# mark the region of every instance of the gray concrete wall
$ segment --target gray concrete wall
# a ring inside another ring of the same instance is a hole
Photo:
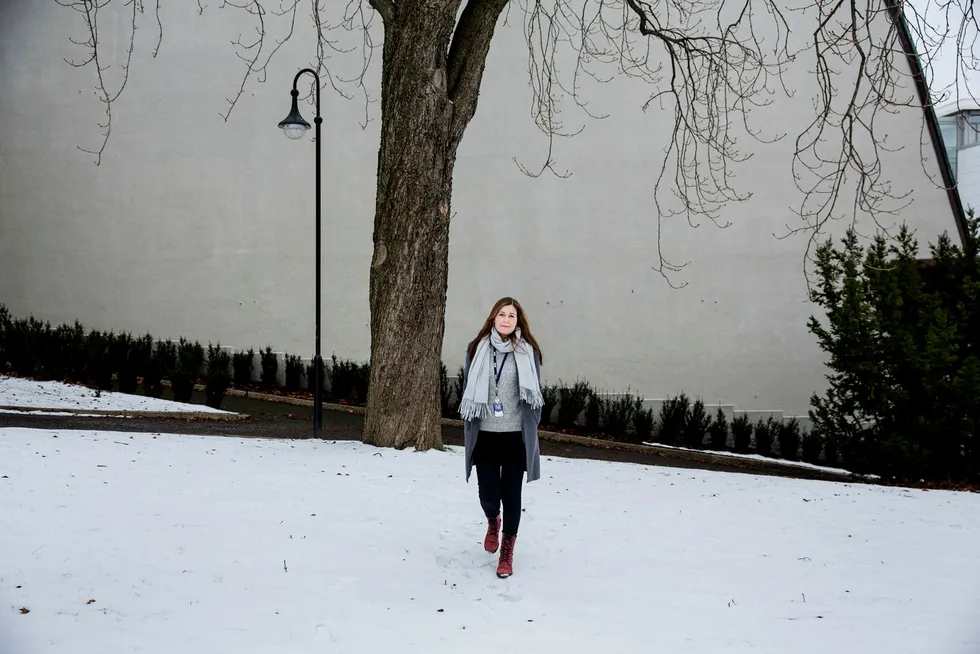
[[[311,356],[313,344],[313,143],[288,141],[275,126],[287,114],[291,76],[313,56],[313,36],[302,9],[294,39],[275,56],[265,83],[251,82],[228,122],[220,118],[244,71],[229,42],[253,29],[233,12],[210,7],[199,17],[194,3],[169,3],[162,10],[166,30],[159,57],[153,58],[153,16],[144,21],[125,94],[115,106],[111,139],[100,167],[76,147],[98,147],[102,110],[93,93],[93,69],[73,69],[62,60],[84,54],[67,39],[84,37],[78,15],[51,2],[6,0],[0,13],[0,300],[16,315],[31,314],[57,322],[79,319],[87,326],[213,341],[235,348],[265,347]],[[813,118],[812,61],[801,56],[784,77],[796,95],[752,111],[749,122],[766,136],[789,135],[771,146],[744,137],[740,147],[754,157],[734,167],[736,186],[752,198],[723,209],[724,230],[703,219],[695,228],[682,216],[657,220],[653,186],[674,121],[657,105],[641,110],[654,88],[625,78],[583,89],[592,112],[610,117],[594,121],[564,102],[565,128],[583,134],[555,142],[555,167],[572,177],[527,177],[513,159],[534,167],[548,155],[548,142],[533,125],[521,15],[513,10],[491,49],[479,110],[462,144],[456,168],[444,361],[453,373],[494,300],[512,294],[524,303],[545,354],[544,377],[551,382],[582,377],[610,393],[630,388],[650,399],[685,392],[710,404],[805,414],[811,392],[824,386],[822,357],[805,323],[817,309],[808,302],[802,268],[807,236],[776,239],[800,220],[791,213],[801,200],[790,170],[794,136]],[[326,90],[324,94],[324,353],[361,360],[369,356],[368,272],[371,257],[379,108]],[[930,144],[920,149],[921,111],[907,110],[877,118],[893,153],[882,152],[885,177],[912,201],[898,216],[915,226],[923,245],[954,225],[946,195],[929,179],[939,174]],[[101,35],[116,63],[126,47],[124,18],[106,16]],[[658,238],[669,261],[690,263],[671,279],[687,286],[674,291],[655,270]],[[789,12],[797,46],[812,32],[812,16]],[[332,58],[339,74],[351,76],[361,63],[357,54]],[[377,97],[379,52],[366,84]]]

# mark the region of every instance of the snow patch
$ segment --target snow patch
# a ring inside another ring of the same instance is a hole
[[[443,652],[691,652],[823,654],[827,652],[977,652],[980,646],[976,617],[980,601],[980,495],[544,457],[541,480],[526,486],[513,578],[499,581],[494,574],[496,558],[481,550],[485,524],[474,483],[464,484],[461,450],[419,453],[374,448],[357,443],[0,428],[0,562],[0,651],[37,654],[140,651],[152,653],[385,652],[404,654]]]
[[[188,412],[232,414],[232,412],[214,409],[205,405],[178,402],[125,393],[103,391],[99,393],[86,387],[54,381],[37,381],[0,375],[0,406],[32,408],[73,409],[117,411]]]

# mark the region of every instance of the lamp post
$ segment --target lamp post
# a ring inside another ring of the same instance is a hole
[[[301,139],[310,127],[309,123],[304,120],[299,111],[297,82],[304,73],[310,73],[315,78],[315,177],[315,221],[316,227],[315,246],[316,258],[315,271],[315,345],[314,368],[314,438],[320,438],[322,433],[322,415],[321,380],[323,376],[323,364],[320,347],[321,261],[321,127],[322,119],[320,113],[320,81],[316,71],[307,67],[296,74],[291,92],[291,109],[287,117],[278,124],[289,139]]]

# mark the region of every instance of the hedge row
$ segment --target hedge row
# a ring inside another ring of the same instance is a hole
[[[259,352],[259,384],[253,383],[255,349],[230,353],[218,344],[209,344],[206,350],[200,343],[181,337],[178,341],[156,340],[149,334],[136,337],[127,332],[87,330],[77,321],[55,327],[32,316],[26,319],[13,319],[6,307],[0,304],[0,373],[9,372],[25,377],[80,383],[101,390],[135,393],[141,388],[144,395],[161,398],[164,388],[163,380],[169,381],[175,401],[187,402],[191,400],[195,383],[205,384],[206,405],[219,408],[229,387],[260,389],[270,392],[300,392],[303,381],[313,378],[313,365],[304,366],[299,356],[286,354],[284,358],[284,385],[279,384],[279,359],[270,346]],[[333,364],[325,372],[323,382],[327,399],[343,402],[360,403],[366,399],[369,370],[367,366],[333,358]]]
[[[126,332],[117,333],[85,329],[78,321],[56,327],[33,318],[16,319],[0,304],[0,372],[9,371],[24,377],[81,383],[103,390],[137,393],[140,388],[147,397],[162,397],[165,379],[170,382],[175,401],[190,402],[196,382],[206,385],[206,404],[219,409],[229,386],[273,392],[300,393],[305,382],[308,389],[314,373],[312,364],[304,366],[299,355],[284,354],[284,386],[279,383],[279,358],[269,345],[258,353],[259,370],[255,371],[256,351],[252,349],[230,353],[218,344],[204,346],[181,336],[177,342],[154,339],[150,334],[136,337]],[[707,415],[703,402],[682,394],[665,402],[658,415],[642,406],[642,399],[629,394],[614,398],[604,397],[583,380],[569,386],[562,383],[543,387],[542,427],[630,442],[650,442],[746,453],[754,451],[770,457],[779,452],[783,458],[817,462],[825,449],[827,462],[837,462],[836,451],[819,437],[801,433],[795,420],[785,424],[771,420],[753,424],[743,415],[730,424],[721,410],[714,417]],[[366,401],[370,372],[369,364],[333,358],[322,379],[326,399],[360,406]],[[442,364],[440,391],[443,416],[456,417],[464,372],[461,366],[452,380]],[[259,383],[252,382],[257,371]]]

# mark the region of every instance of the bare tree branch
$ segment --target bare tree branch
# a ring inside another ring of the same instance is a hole
[[[528,48],[528,78],[532,93],[531,116],[548,141],[544,162],[532,169],[517,161],[524,174],[569,176],[555,167],[555,139],[576,136],[584,127],[566,127],[561,101],[568,98],[589,119],[605,118],[586,101],[587,94],[621,76],[652,87],[644,110],[654,108],[671,116],[672,129],[652,185],[658,237],[656,269],[666,277],[686,266],[666,260],[660,239],[663,220],[682,215],[696,228],[706,218],[719,228],[728,226],[723,210],[752,196],[750,190],[735,187],[734,167],[753,156],[738,145],[740,137],[771,144],[786,134],[768,134],[750,124],[752,109],[770,104],[777,91],[791,96],[782,75],[790,61],[808,58],[818,87],[812,120],[796,137],[791,169],[803,198],[795,210],[800,220],[776,238],[805,233],[811,237],[807,252],[829,221],[870,215],[875,228],[888,232],[911,200],[908,189],[895,188],[888,177],[882,159],[896,150],[881,118],[900,109],[922,106],[904,75],[907,68],[897,26],[883,0],[806,0],[794,10],[780,0],[521,0],[467,0],[446,49],[446,90],[453,103],[451,142],[457,145],[476,109],[486,58],[500,15],[513,4],[519,7]],[[364,99],[364,127],[370,120],[371,95],[365,83],[376,50],[374,16],[392,26],[401,11],[422,11],[413,0],[348,0],[338,20],[328,20],[326,2],[309,0],[317,40],[313,65],[327,86],[349,99],[351,84]],[[110,135],[114,106],[128,82],[137,27],[144,14],[144,0],[55,0],[81,15],[86,38],[74,41],[86,54],[71,65],[95,69],[97,95],[105,110],[100,147],[88,150],[99,164]],[[956,65],[953,80],[935,95],[978,102],[967,81],[980,70],[977,48],[980,26],[972,0],[922,0],[916,6],[902,5],[929,78],[935,78],[938,54],[954,50]],[[264,82],[268,65],[295,32],[299,0],[222,0],[218,9],[236,9],[250,18],[255,32],[235,39],[234,51],[246,66],[222,117],[227,121],[252,78]],[[127,54],[114,67],[107,64],[99,17],[110,10],[127,12]],[[815,26],[803,51],[791,52],[786,11],[802,12]],[[338,73],[332,56],[360,51],[361,64],[350,76]],[[157,57],[164,39],[160,0],[154,0],[157,41],[152,54]],[[558,65],[569,47],[574,65],[563,71]],[[932,157],[924,138],[919,140],[923,162]],[[351,46],[350,34],[361,42]]]
[[[920,61],[924,61],[927,77],[934,77],[933,63],[942,50],[955,44],[956,73],[953,85],[956,98],[974,97],[962,80],[980,63],[975,53],[978,30],[972,0],[927,0],[920,12],[907,3],[889,9],[887,0],[811,0],[820,18],[812,35],[810,51],[819,88],[814,119],[797,138],[792,171],[804,198],[796,211],[802,223],[788,226],[781,239],[799,233],[809,233],[804,268],[806,276],[811,253],[830,220],[847,219],[858,234],[858,220],[868,215],[877,231],[893,236],[899,213],[911,205],[911,189],[897,189],[884,172],[882,156],[897,151],[882,124],[882,118],[903,108],[923,109],[900,37],[903,16],[913,34]],[[934,144],[925,135],[927,125],[923,119],[919,156],[923,169],[940,188],[946,186],[925,163],[935,160]]]
[[[97,150],[91,150],[78,146],[78,149],[94,156],[96,165],[100,165],[102,156],[110,137],[112,120],[112,107],[127,85],[134,47],[138,16],[144,12],[142,1],[130,0],[127,4],[130,14],[128,44],[124,60],[120,67],[122,78],[115,91],[110,91],[110,84],[106,74],[111,66],[104,64],[100,51],[99,14],[111,0],[82,0],[78,1],[56,0],[58,4],[79,12],[83,17],[87,38],[83,41],[71,40],[75,44],[87,49],[86,57],[79,62],[64,60],[71,65],[79,68],[91,65],[95,68],[97,80],[96,92],[100,102],[105,105],[106,122],[98,124],[102,130],[102,141]],[[162,42],[162,30],[159,36]]]
[[[582,84],[604,84],[613,79],[594,70],[600,65],[655,88],[643,109],[654,107],[673,113],[673,128],[653,188],[658,224],[658,261],[655,267],[670,283],[667,273],[679,271],[685,265],[668,262],[660,245],[661,219],[683,214],[693,227],[698,215],[724,228],[721,211],[730,204],[752,196],[733,187],[733,165],[751,158],[737,147],[736,136],[742,130],[756,140],[767,140],[747,123],[751,108],[770,104],[776,82],[792,56],[789,50],[789,27],[776,0],[622,0],[585,0],[578,11],[573,12],[569,3],[528,0],[525,6],[525,32],[529,47],[529,69],[535,122],[548,138],[548,158],[537,172],[523,171],[536,176],[547,170],[555,172],[552,157],[555,136],[570,137],[582,130],[567,131],[560,119],[559,99],[566,95],[589,116],[596,117],[582,97]],[[557,63],[560,47],[566,43],[575,49],[576,65],[569,84],[559,75]],[[769,17],[764,31],[756,25],[758,13]]]
[[[458,145],[469,122],[475,114],[487,55],[495,32],[496,24],[508,0],[485,0],[467,2],[454,32],[447,61],[447,90],[450,100],[454,103],[453,122],[450,131],[452,142]]]
[[[56,0],[60,5],[74,10],[82,16],[85,38],[71,41],[85,51],[81,60],[65,62],[80,68],[91,65],[96,75],[96,94],[104,106],[105,120],[99,123],[102,139],[97,149],[78,148],[95,157],[95,164],[99,165],[110,138],[114,105],[120,97],[128,82],[135,44],[136,34],[145,11],[144,0]],[[317,34],[316,53],[313,65],[327,85],[349,100],[354,96],[343,88],[351,84],[359,89],[364,99],[364,127],[369,123],[369,106],[372,101],[364,82],[377,46],[373,41],[372,11],[364,0],[351,0],[338,21],[332,22],[323,16],[324,9],[320,0],[310,0]],[[246,66],[225,111],[218,114],[227,122],[252,79],[265,82],[269,64],[288,41],[294,36],[300,0],[278,0],[278,9],[271,8],[275,0],[223,0],[217,9],[239,11],[255,22],[252,36],[240,35],[232,42],[235,54]],[[119,74],[113,75],[105,54],[113,39],[104,37],[99,30],[99,18],[107,11],[127,11],[128,45],[124,59],[116,65]],[[359,37],[363,63],[350,78],[338,77],[328,65],[332,53],[345,54],[357,50],[356,46],[346,47],[334,34],[354,33]],[[156,24],[156,42],[151,55],[157,58],[162,47],[164,28],[161,12],[162,0],[154,0],[153,18]],[[275,36],[270,18],[281,19],[287,29],[281,37]],[[395,7],[393,0],[371,0],[382,4],[382,12]],[[208,6],[198,0],[197,13],[202,14]]]

